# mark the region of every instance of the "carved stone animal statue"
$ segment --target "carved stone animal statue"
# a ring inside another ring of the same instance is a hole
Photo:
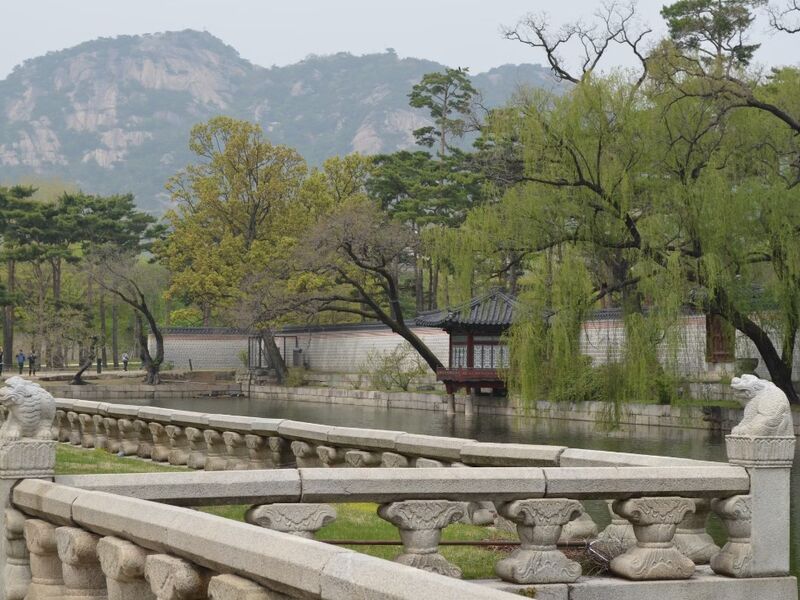
[[[730,432],[735,436],[758,437],[775,437],[794,436],[794,431],[791,410],[787,397],[774,383],[759,378],[753,375],[746,374],[741,377],[734,377],[731,384],[744,408],[744,415],[742,421]]]
[[[52,395],[39,385],[16,375],[6,380],[4,387],[0,388],[0,401],[7,409],[8,413],[5,421],[0,429],[0,441],[10,441],[22,438],[51,439],[51,427],[56,411],[55,401]]]

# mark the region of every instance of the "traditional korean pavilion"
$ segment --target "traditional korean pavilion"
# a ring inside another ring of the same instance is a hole
[[[416,318],[416,325],[443,328],[449,335],[449,368],[440,368],[437,373],[437,379],[445,384],[447,392],[451,395],[463,387],[468,393],[479,393],[482,388],[491,388],[494,393],[505,393],[506,385],[498,371],[509,366],[508,347],[502,342],[501,337],[512,323],[517,302],[514,297],[500,290],[493,290],[484,295],[476,297],[461,306],[422,314]]]

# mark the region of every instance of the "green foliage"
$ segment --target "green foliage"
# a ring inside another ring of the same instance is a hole
[[[301,387],[307,384],[307,373],[305,369],[301,367],[289,367],[284,384],[289,387]]]
[[[428,368],[414,349],[407,342],[401,344],[390,350],[371,350],[365,363],[361,368],[362,372],[367,373],[373,385],[379,389],[389,391],[398,389],[402,391],[408,391],[414,380],[428,372]]]

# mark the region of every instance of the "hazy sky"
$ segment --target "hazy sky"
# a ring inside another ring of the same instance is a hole
[[[5,77],[15,65],[26,59],[96,38],[190,28],[209,31],[237,49],[244,58],[262,66],[283,65],[295,62],[310,54],[326,54],[343,51],[361,54],[393,48],[401,55],[432,59],[453,66],[468,66],[474,74],[505,63],[542,62],[542,56],[521,44],[502,39],[499,32],[502,25],[513,25],[523,14],[547,12],[555,23],[590,17],[600,4],[599,0],[416,0],[3,0],[0,23],[0,78]],[[756,59],[766,65],[798,62],[800,39],[769,35],[763,22],[756,26],[755,37],[764,44]],[[664,1],[640,0],[638,4],[642,19],[659,30],[664,29],[658,13]],[[614,55],[615,60],[625,61],[625,56]]]

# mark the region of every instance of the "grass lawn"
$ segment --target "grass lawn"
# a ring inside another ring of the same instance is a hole
[[[172,471],[188,469],[132,458],[115,456],[101,450],[91,450],[60,443],[57,448],[56,473],[60,475],[72,474],[127,473]],[[377,505],[368,503],[335,504],[337,520],[323,528],[315,536],[321,540],[384,540],[399,541],[398,529],[377,516]],[[441,546],[440,551],[451,562],[461,568],[465,579],[494,578],[494,564],[508,553],[501,550],[464,546]],[[514,534],[489,528],[455,523],[444,530],[442,539],[458,541],[501,540],[515,539]],[[346,546],[356,551],[381,558],[392,559],[401,552],[402,546],[359,545],[355,546]],[[247,505],[204,507],[204,511],[243,522]]]

